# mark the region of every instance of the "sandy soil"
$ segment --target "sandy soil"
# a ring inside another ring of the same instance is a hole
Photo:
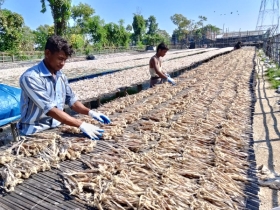
[[[265,77],[265,71],[266,69],[262,62],[258,59],[256,68],[257,74],[257,81],[256,92],[257,100],[255,106],[255,111],[253,123],[253,128],[254,146],[256,157],[257,166],[264,165],[267,167],[273,172],[280,173],[280,131],[279,133],[280,126],[277,119],[280,119],[280,108],[278,104],[278,100],[280,100],[280,94],[276,93],[275,89],[271,89],[269,84]],[[266,187],[260,187],[259,195],[261,202],[260,206],[260,210],[269,210],[275,207],[280,206],[280,195],[278,190],[274,190]]]

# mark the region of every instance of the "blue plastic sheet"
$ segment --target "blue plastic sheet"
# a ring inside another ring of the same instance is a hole
[[[0,83],[0,126],[2,126],[14,121],[18,120],[20,117],[20,101],[21,89],[13,87],[3,84]]]

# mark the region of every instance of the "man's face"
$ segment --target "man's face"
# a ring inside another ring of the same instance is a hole
[[[159,53],[161,57],[164,57],[166,53],[168,50],[159,50]]]
[[[48,50],[45,50],[45,61],[49,64],[47,65],[51,68],[50,70],[54,71],[58,71],[62,69],[65,64],[65,63],[68,58],[68,56],[62,51],[52,53]]]

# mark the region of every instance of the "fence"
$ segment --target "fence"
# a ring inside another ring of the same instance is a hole
[[[0,52],[0,63],[12,62],[27,61],[31,61],[40,60],[44,57],[44,52],[42,51],[26,51],[24,52],[19,52],[15,54],[4,52]],[[112,47],[96,48],[92,48],[87,54],[99,55],[103,54],[118,53],[136,51],[144,51],[146,47],[147,46],[138,47],[140,46],[131,46],[127,47]],[[74,57],[79,56],[84,56],[86,55],[85,51],[76,50],[75,53]]]
[[[23,52],[19,52],[15,54],[3,52],[0,52],[0,63],[11,62],[15,62],[24,61],[29,60],[27,61],[41,60],[43,58],[44,52],[40,51],[25,51]]]
[[[0,63],[16,62],[25,61],[35,61],[43,59],[44,55],[44,51],[25,51],[23,52],[19,52],[15,54],[13,54],[5,52],[0,52]],[[115,53],[132,52],[144,52],[148,46],[142,45],[144,46],[139,46],[117,47],[110,47],[96,48],[92,48],[87,54],[98,55]],[[231,44],[228,41],[225,45],[225,43],[218,43],[214,41],[212,42],[208,42],[208,47],[218,47],[216,48],[226,47]],[[168,45],[170,50],[171,49],[185,49],[189,48],[189,44],[172,44],[172,43]],[[86,54],[85,51],[77,50],[75,50],[75,55],[71,57],[79,57],[84,56],[85,58]],[[204,46],[198,44],[196,47],[202,47]]]
[[[265,53],[268,57],[279,65],[280,65],[280,34],[278,34],[274,36],[269,38],[266,40],[265,41],[263,45],[263,49]]]

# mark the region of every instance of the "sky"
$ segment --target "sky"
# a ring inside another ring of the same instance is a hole
[[[258,18],[261,2],[261,0],[72,0],[72,5],[78,5],[80,2],[89,4],[95,11],[95,15],[99,15],[107,23],[112,22],[117,23],[122,18],[125,22],[125,26],[132,23],[134,13],[140,13],[146,19],[151,15],[155,15],[159,28],[159,29],[167,31],[170,35],[176,27],[169,18],[175,14],[181,14],[187,18],[196,21],[200,15],[207,17],[205,24],[211,24],[228,31],[240,31],[255,30]],[[40,0],[5,0],[2,9],[8,9],[19,14],[24,18],[25,24],[27,26],[34,30],[39,26],[46,24],[51,25],[53,24],[53,20],[49,6],[47,6],[47,12],[43,14],[40,12],[41,8],[41,4]]]

